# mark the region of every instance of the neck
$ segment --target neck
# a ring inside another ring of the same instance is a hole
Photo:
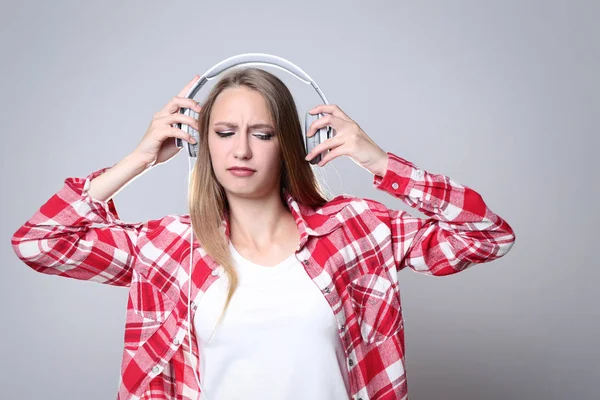
[[[247,249],[253,251],[259,251],[269,248],[272,244],[280,242],[291,229],[297,229],[292,214],[283,203],[278,190],[276,190],[267,195],[255,198],[240,197],[232,195],[228,197],[229,208],[230,240],[237,249]]]

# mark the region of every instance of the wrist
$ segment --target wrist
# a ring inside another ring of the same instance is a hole
[[[120,161],[120,164],[127,167],[127,169],[134,171],[136,175],[141,173],[150,168],[155,164],[153,162],[149,162],[146,158],[140,156],[134,152],[129,154],[125,158]]]
[[[389,158],[388,154],[384,152],[380,160],[375,164],[373,169],[372,172],[374,175],[378,175],[382,177],[384,176],[387,170],[388,162],[389,162]]]

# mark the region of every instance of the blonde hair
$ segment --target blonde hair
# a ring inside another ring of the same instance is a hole
[[[211,112],[215,101],[221,92],[228,88],[244,86],[260,93],[266,101],[278,137],[281,150],[280,194],[283,204],[288,207],[282,192],[285,188],[295,200],[302,204],[313,207],[323,206],[328,200],[310,165],[304,158],[305,154],[304,140],[296,106],[292,95],[288,88],[277,76],[258,68],[234,69],[216,83],[206,98],[199,115],[199,144],[198,155],[190,179],[189,211],[194,233],[200,244],[210,257],[222,266],[229,279],[229,288],[225,306],[221,315],[222,318],[238,285],[238,280],[229,251],[228,242],[221,225],[222,220],[228,215],[229,207],[222,185],[218,182],[213,170],[208,145],[209,124]]]

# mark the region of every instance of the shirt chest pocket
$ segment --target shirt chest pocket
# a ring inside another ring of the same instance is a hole
[[[144,318],[158,322],[162,322],[166,320],[173,310],[175,305],[174,301],[156,287],[147,281],[140,279],[132,281],[130,292],[130,306],[132,311],[136,314]]]
[[[394,289],[391,281],[384,276],[373,273],[367,273],[356,278],[351,281],[348,287],[348,291],[352,306],[356,314],[362,337],[365,343],[373,344],[379,344],[400,331],[403,326],[402,310],[399,295]]]

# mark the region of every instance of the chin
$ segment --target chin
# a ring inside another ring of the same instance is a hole
[[[228,182],[228,184],[223,186],[226,194],[242,198],[258,198],[265,197],[269,194],[271,189],[267,187],[258,185],[250,184],[239,184]]]
[[[249,182],[244,182],[236,181],[235,178],[232,179],[228,178],[221,183],[226,192],[237,195],[250,195],[260,190],[260,187],[255,184],[257,183]]]

